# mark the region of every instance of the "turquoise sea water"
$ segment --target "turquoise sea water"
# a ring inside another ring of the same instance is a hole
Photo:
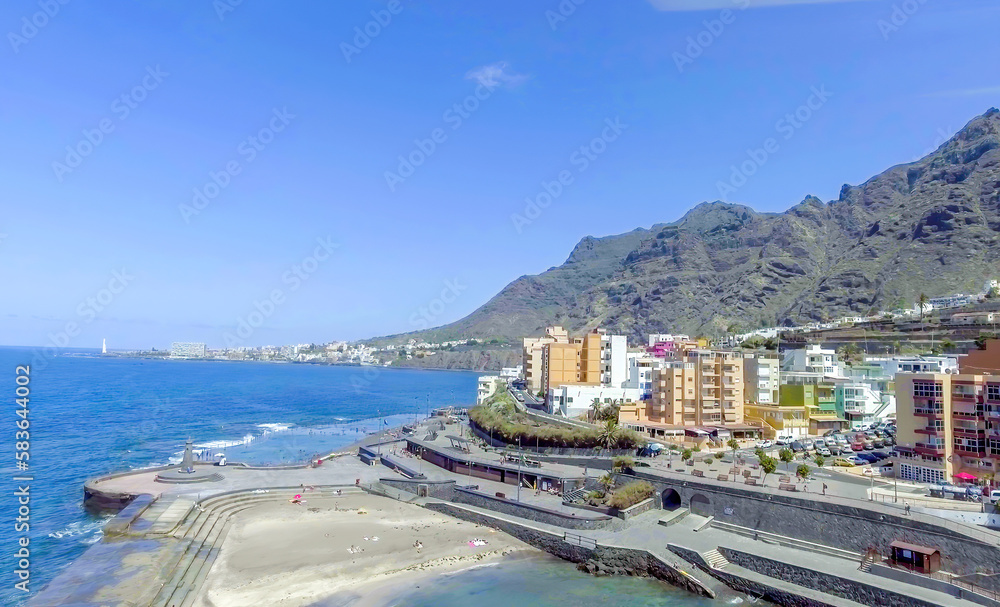
[[[433,578],[391,603],[396,607],[575,607],[594,605],[605,607],[718,607],[724,603],[696,597],[687,592],[652,579],[628,577],[595,577],[578,570],[572,564],[553,558],[540,558],[505,561],[493,566],[482,567]]]
[[[5,583],[0,588],[0,605],[18,605],[25,599],[22,592],[13,590],[18,534],[14,527],[18,507],[14,475],[30,474],[30,531],[31,588],[36,591],[99,538],[105,518],[90,515],[82,509],[83,481],[104,473],[165,464],[179,457],[188,436],[209,455],[225,452],[231,460],[258,463],[297,462],[354,442],[380,426],[380,414],[392,425],[400,425],[431,408],[450,405],[466,406],[475,399],[477,373],[288,364],[104,358],[80,351],[40,357],[32,349],[0,348],[0,388],[5,406],[0,421],[0,570]],[[30,458],[27,472],[15,469],[16,421],[15,366],[31,364],[29,406]]]

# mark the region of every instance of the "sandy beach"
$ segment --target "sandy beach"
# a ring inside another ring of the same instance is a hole
[[[387,498],[365,494],[349,494],[342,497],[311,499],[307,492],[304,504],[278,503],[251,508],[236,515],[217,559],[199,593],[194,605],[205,607],[244,607],[248,605],[304,606],[309,605],[351,605],[357,607],[383,605],[391,597],[436,575],[496,561],[513,553],[529,554],[536,552],[533,548],[500,532]],[[469,545],[475,539],[486,540],[485,546]]]

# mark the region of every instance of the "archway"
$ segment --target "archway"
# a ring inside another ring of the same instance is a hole
[[[681,506],[682,502],[679,494],[676,490],[670,489],[664,489],[661,495],[662,503],[662,508],[665,510],[673,510]]]
[[[708,498],[701,494],[696,494],[691,497],[690,504],[690,512],[697,515],[708,517],[714,514],[711,504]]]

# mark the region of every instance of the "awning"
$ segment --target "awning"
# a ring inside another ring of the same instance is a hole
[[[975,480],[978,476],[965,472],[961,472],[953,475],[953,477],[960,480],[964,480],[968,481]]]

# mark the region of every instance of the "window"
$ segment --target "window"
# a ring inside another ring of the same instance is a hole
[[[941,398],[943,395],[943,391],[941,382],[914,381],[913,386],[913,394],[914,398]]]
[[[987,384],[986,389],[986,394],[988,399],[993,400],[1000,400],[1000,384]]]

